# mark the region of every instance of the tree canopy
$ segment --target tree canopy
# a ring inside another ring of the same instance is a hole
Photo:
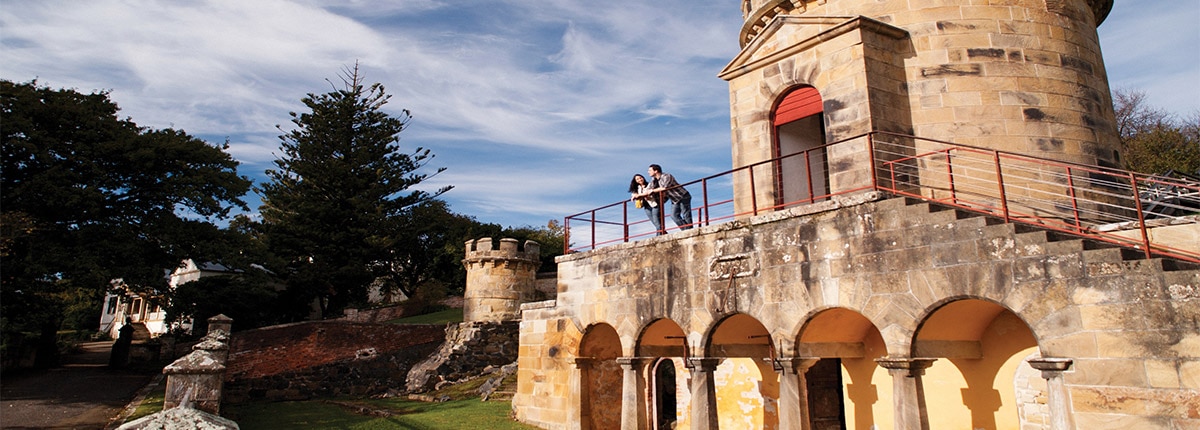
[[[1200,175],[1200,113],[1194,113],[1185,119],[1181,120],[1175,116],[1149,105],[1143,92],[1127,90],[1116,90],[1114,94],[1114,106],[1119,134],[1123,148],[1123,160],[1126,169],[1149,174],[1164,174],[1172,171],[1192,175]]]
[[[59,297],[73,287],[87,290],[97,303],[112,279],[123,278],[129,285],[165,286],[164,272],[177,266],[185,258],[205,258],[215,252],[207,240],[221,234],[212,221],[227,217],[232,208],[247,209],[241,198],[250,188],[250,180],[237,174],[238,163],[221,146],[213,145],[175,129],[149,129],[118,117],[119,108],[106,91],[87,94],[68,89],[56,90],[38,85],[36,81],[18,83],[0,79],[0,109],[4,124],[0,131],[0,188],[0,276],[5,333],[31,329],[30,324],[39,324],[42,330],[56,330],[62,308]]]
[[[391,271],[390,251],[397,241],[400,218],[415,205],[429,200],[449,190],[449,186],[428,192],[412,188],[431,176],[418,171],[434,158],[430,150],[418,147],[409,152],[400,151],[399,136],[412,118],[406,109],[395,115],[382,110],[390,98],[381,84],[365,85],[356,67],[346,71],[342,79],[343,87],[320,95],[309,94],[301,100],[310,112],[291,113],[294,129],[281,135],[281,154],[260,190],[263,197],[262,228],[268,247],[285,266],[278,272],[287,279],[288,293],[297,301],[319,299],[326,315],[334,314],[349,304],[365,302],[368,286]]]

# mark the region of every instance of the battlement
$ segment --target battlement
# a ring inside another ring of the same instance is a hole
[[[496,241],[489,237],[465,241],[465,256],[464,263],[475,261],[514,260],[534,262],[540,262],[540,244],[531,240],[526,240],[522,247],[517,239],[509,238],[501,238],[497,247]]]

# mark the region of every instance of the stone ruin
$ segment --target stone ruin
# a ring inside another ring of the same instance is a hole
[[[484,373],[484,369],[515,367],[509,365],[517,360],[520,305],[535,297],[536,271],[540,264],[540,245],[533,241],[526,241],[522,249],[516,239],[500,238],[498,250],[490,237],[466,242],[466,255],[463,262],[467,270],[467,280],[464,296],[464,323],[447,326],[445,341],[436,353],[414,366],[407,376],[406,389],[409,393],[422,393]]]

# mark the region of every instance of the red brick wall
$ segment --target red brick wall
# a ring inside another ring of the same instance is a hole
[[[445,335],[445,325],[398,325],[359,323],[335,321],[320,321],[282,325],[233,333],[230,345],[230,353],[227,365],[226,381],[233,381],[262,378],[280,374],[292,374],[324,365],[341,362],[359,360],[369,360],[377,357],[390,356],[418,345],[442,343]]]

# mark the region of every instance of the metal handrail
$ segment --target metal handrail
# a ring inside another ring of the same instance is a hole
[[[1112,168],[1067,162],[888,132],[871,132],[834,142],[815,148],[758,162],[682,184],[686,187],[700,186],[699,202],[693,202],[695,226],[712,225],[767,212],[816,203],[837,196],[873,190],[954,207],[962,210],[1136,249],[1147,257],[1164,256],[1200,263],[1200,250],[1167,245],[1150,236],[1146,222],[1198,223],[1200,210],[1200,181],[1142,174]],[[648,220],[630,221],[628,201],[621,201],[565,217],[564,253],[591,250],[656,234]],[[841,145],[864,145],[863,169],[870,169],[869,181],[818,192],[811,177],[830,173],[813,171],[813,158],[826,156]],[[801,157],[808,191],[795,198],[782,198],[782,165],[791,157]],[[733,182],[740,182],[750,195],[741,197],[746,207],[737,207]],[[591,240],[575,248],[570,242],[586,227]],[[666,205],[659,205],[663,229],[675,232],[679,227],[667,227]],[[755,178],[771,179],[769,188],[763,188]],[[1175,213],[1193,213],[1179,217]]]

